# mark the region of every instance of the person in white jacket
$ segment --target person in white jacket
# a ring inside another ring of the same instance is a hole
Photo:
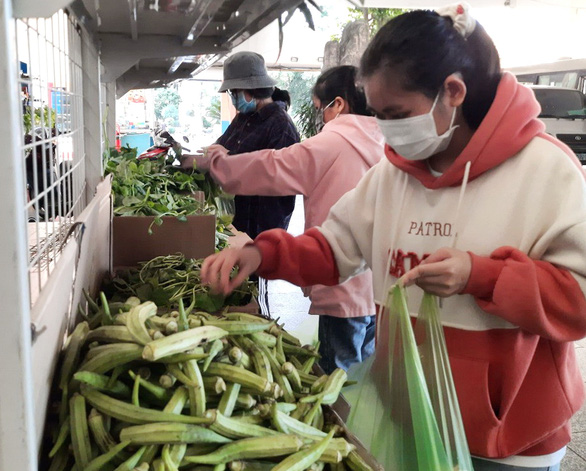
[[[380,29],[361,59],[361,74],[370,107],[374,110],[386,142],[385,158],[365,175],[354,190],[340,198],[323,224],[295,238],[282,231],[267,231],[256,238],[253,245],[206,258],[202,270],[202,280],[227,293],[254,269],[268,278],[282,278],[303,286],[316,283],[333,284],[348,279],[370,266],[373,272],[375,299],[383,302],[391,284],[401,280],[408,289],[408,307],[415,317],[423,290],[444,298],[441,319],[464,427],[475,471],[520,470],[557,471],[571,437],[570,420],[584,402],[584,386],[576,360],[574,341],[586,337],[586,180],[579,161],[567,146],[545,133],[544,125],[538,118],[540,108],[532,91],[501,70],[497,50],[484,29],[470,15],[466,4],[458,4],[438,12],[418,10],[399,15]],[[388,362],[387,341],[381,334],[376,352],[376,361]],[[383,461],[389,455],[384,443],[372,451]],[[239,265],[239,276],[229,279],[232,266]],[[375,422],[391,424],[393,418],[387,415]],[[379,319],[380,333],[385,334],[384,317]]]
[[[282,196],[300,194],[304,195],[305,227],[309,228],[324,222],[330,209],[344,193],[354,188],[360,179],[383,156],[383,139],[375,120],[366,109],[366,101],[363,91],[355,86],[357,67],[348,65],[331,68],[319,76],[313,89],[313,99],[317,112],[317,128],[323,128],[316,136],[282,149],[258,151],[233,155],[221,145],[210,145],[205,155],[196,155],[186,159],[183,165],[192,165],[195,158],[197,168],[209,171],[211,175],[227,192],[238,195]],[[320,365],[328,373],[339,367],[346,369],[353,363],[362,361],[374,352],[375,312],[372,289],[372,272],[368,271],[339,286],[316,285],[303,290],[311,300],[310,313],[319,315]]]

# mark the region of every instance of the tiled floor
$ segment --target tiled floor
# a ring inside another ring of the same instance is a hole
[[[300,289],[284,281],[270,281],[269,286],[269,299],[272,317],[280,317],[280,322],[284,322],[287,329],[292,331],[305,343],[312,343],[316,336],[317,330],[317,317],[307,315],[309,304],[308,299],[303,297]],[[567,453],[562,462],[561,471],[586,471],[586,404],[575,416],[572,423],[573,439],[569,445]],[[291,221],[289,231],[294,234],[300,234],[303,230],[303,211],[302,200],[298,197],[295,211]],[[586,339],[576,342],[576,351],[583,379],[586,379]]]

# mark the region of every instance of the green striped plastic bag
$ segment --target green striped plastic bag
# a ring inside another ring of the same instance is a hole
[[[404,288],[395,284],[390,290],[386,308],[378,320],[379,326],[376,353],[366,361],[351,368],[348,377],[358,384],[344,394],[352,406],[348,426],[387,471],[473,471],[471,460],[465,436],[449,364],[436,298],[426,293],[423,298],[416,327],[417,339],[411,322]]]

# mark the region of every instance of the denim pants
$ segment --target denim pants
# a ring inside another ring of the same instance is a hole
[[[320,315],[318,336],[320,343],[319,352],[321,356],[319,363],[323,370],[329,375],[336,368],[348,369],[354,363],[363,361],[373,354],[375,346],[375,316],[370,316],[347,318],[342,318],[324,315]]]
[[[473,458],[472,461],[474,471],[560,471],[560,464],[552,466],[546,467],[523,467],[507,465],[491,461],[480,459]]]

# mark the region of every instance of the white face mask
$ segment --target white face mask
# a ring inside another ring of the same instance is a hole
[[[438,135],[435,122],[433,116],[433,111],[439,98],[439,92],[431,109],[428,113],[407,118],[391,120],[376,120],[387,144],[398,154],[408,160],[423,160],[446,149],[450,143],[453,133],[458,126],[453,126],[456,112],[455,107],[448,130],[442,136]]]

